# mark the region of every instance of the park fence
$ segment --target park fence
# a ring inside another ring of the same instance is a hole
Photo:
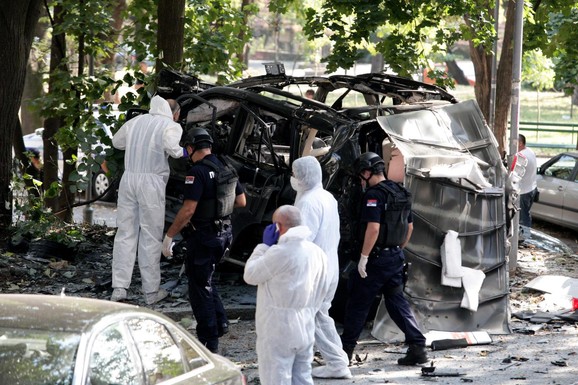
[[[519,133],[525,135],[526,139],[526,144],[528,147],[547,150],[553,149],[556,150],[566,150],[564,151],[578,150],[578,123],[539,122],[533,122],[521,121],[519,124]]]

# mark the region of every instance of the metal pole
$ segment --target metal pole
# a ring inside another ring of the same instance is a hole
[[[499,32],[498,34],[499,24],[499,18],[500,2],[499,0],[495,0],[494,18],[495,20],[495,30],[496,36],[493,45],[493,54],[491,72],[491,89],[490,98],[489,125],[492,131],[494,131],[495,119],[495,111],[496,89],[497,67],[497,54],[499,38]]]
[[[518,150],[519,117],[520,107],[519,99],[520,97],[521,72],[523,37],[523,20],[524,0],[516,0],[515,25],[513,54],[512,71],[511,117],[510,132],[510,145],[509,166],[511,166],[514,156]],[[509,267],[510,274],[515,274],[517,263],[518,242],[519,214],[514,215],[513,224],[513,228],[512,245],[510,254]]]

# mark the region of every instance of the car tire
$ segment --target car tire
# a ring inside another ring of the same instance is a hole
[[[93,180],[92,192],[94,198],[98,197],[108,189],[112,185],[116,183],[101,169],[94,175]],[[112,187],[101,199],[101,200],[110,202],[116,200],[116,187]]]

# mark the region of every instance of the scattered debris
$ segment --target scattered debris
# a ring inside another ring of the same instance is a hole
[[[519,362],[515,362],[517,363],[513,363],[504,367],[497,369],[500,371],[504,371],[509,368],[512,367],[516,366],[520,366],[522,364]]]
[[[544,324],[540,324],[538,325],[530,325],[523,327],[517,328],[513,328],[512,331],[516,333],[531,335],[534,335],[544,327]]]
[[[464,375],[464,374],[456,370],[449,370],[445,369],[441,370],[436,370],[436,366],[435,368],[434,363],[432,360],[430,367],[422,367],[421,370],[421,375],[424,377],[459,377]]]
[[[529,358],[524,357],[512,356],[507,358],[506,358],[501,362],[504,363],[510,363],[514,361],[521,362],[525,362],[529,360]]]
[[[525,287],[531,289],[547,293],[571,296],[578,299],[578,279],[557,275],[542,275],[535,278],[526,284]]]
[[[462,339],[448,339],[438,340],[432,341],[431,346],[432,350],[436,351],[437,350],[442,350],[459,348],[463,348],[469,346],[468,341],[464,338],[460,338]]]
[[[426,340],[426,346],[431,346],[433,350],[440,350],[465,347],[472,345],[491,344],[492,339],[488,333],[484,331],[464,332],[429,331],[425,334]]]
[[[568,365],[567,361],[563,360],[558,360],[556,361],[552,361],[551,363],[556,366],[563,367],[567,367]]]

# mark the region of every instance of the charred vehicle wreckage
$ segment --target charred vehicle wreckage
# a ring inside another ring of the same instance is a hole
[[[215,140],[213,152],[223,155],[236,170],[246,193],[247,206],[233,213],[234,240],[221,268],[240,269],[261,237],[264,226],[270,223],[273,211],[282,204],[291,204],[296,196],[290,185],[291,163],[300,156],[313,155],[321,162],[324,175],[324,187],[334,194],[339,203],[341,221],[340,264],[344,270],[352,259],[358,258],[357,225],[361,188],[352,171],[352,163],[362,152],[371,151],[384,157],[388,178],[403,183],[413,195],[414,231],[405,253],[411,268],[405,292],[423,331],[470,331],[483,330],[493,334],[509,334],[508,263],[509,243],[508,174],[502,162],[495,139],[475,101],[459,102],[443,88],[387,74],[343,75],[297,78],[280,73],[254,77],[225,86],[199,86],[190,77],[173,73],[157,86],[160,96],[176,98],[181,106],[180,120],[185,132],[197,128],[205,128]],[[167,187],[167,222],[171,222],[182,203],[184,180],[188,159],[171,159],[171,177]],[[387,341],[404,340],[383,307],[379,306],[373,332],[375,337]],[[334,302],[335,312],[342,308],[345,290],[341,284]],[[307,88],[315,89],[314,100],[304,97]]]

